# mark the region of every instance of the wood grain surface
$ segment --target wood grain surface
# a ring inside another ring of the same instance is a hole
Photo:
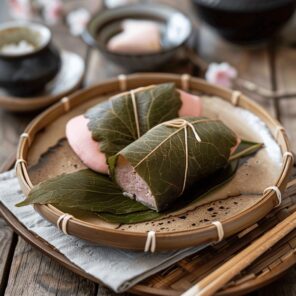
[[[116,295],[107,288],[99,287],[95,284],[80,277],[62,267],[26,243],[14,234],[0,217],[0,296],[5,295],[15,296],[28,295],[88,295],[107,296]],[[199,20],[194,21],[200,32],[199,37],[195,42],[195,46],[202,58],[209,62],[227,61],[238,69],[240,77],[250,80],[268,89],[296,91],[295,79],[296,75],[296,52],[293,34],[286,34],[271,45],[267,45],[255,48],[243,48],[231,45],[222,40],[206,26],[200,24]],[[52,27],[55,44],[62,48],[74,51],[87,60],[88,70],[86,74],[85,85],[89,85],[122,73],[126,71],[106,61],[99,52],[93,50],[89,51],[81,39],[71,36],[68,29],[65,25],[57,25]],[[0,110],[0,167],[15,153],[18,137],[26,125],[37,114],[14,114]],[[293,145],[292,149],[296,152],[296,136],[295,132],[296,124],[296,100],[290,99],[279,102],[263,99],[251,93],[252,98],[261,104],[273,114],[277,114],[275,106],[280,105],[282,122],[288,131]],[[282,295],[289,296],[296,295],[296,269],[294,268],[276,282],[253,293],[252,296],[275,296]],[[99,9],[102,1],[96,0],[75,1],[67,0],[66,3],[68,12],[76,7],[85,6],[93,13]],[[166,66],[162,71],[180,72],[193,71],[192,67],[181,60]],[[180,8],[194,18],[193,12],[188,1],[167,0],[158,2],[164,2],[172,4]],[[6,21],[9,17],[5,1],[0,1],[0,22]]]
[[[13,249],[17,239],[16,235],[14,235],[12,231],[5,223],[1,218],[0,223],[0,255],[1,253],[0,262],[0,291],[3,291],[6,285],[7,279],[9,277],[7,277],[13,256],[13,252],[10,251]]]
[[[64,296],[69,295],[86,296],[95,295],[96,290],[97,288],[95,284],[79,277],[48,258],[40,252],[32,249],[32,247],[20,238],[16,246],[13,259],[11,266],[10,273],[5,295],[32,295],[36,296],[47,295],[55,295]]]
[[[292,47],[284,46],[277,49],[276,62],[276,73],[277,89],[282,91],[291,92],[296,90],[295,76],[296,54],[296,50]],[[296,149],[296,132],[295,134],[296,126],[296,105],[295,98],[283,100],[280,103],[282,117],[282,122],[287,130],[289,138],[294,145],[292,148],[295,153]]]

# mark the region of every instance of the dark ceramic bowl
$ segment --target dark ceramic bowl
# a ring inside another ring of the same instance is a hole
[[[56,75],[58,73],[61,66],[61,59],[58,51],[51,43],[52,36],[50,30],[46,27],[39,24],[27,22],[10,22],[0,25],[0,86],[12,95],[24,97],[34,95],[42,91],[47,83],[51,81]],[[25,53],[21,53],[3,52],[5,46],[9,44],[19,44],[20,41],[25,41],[34,47],[33,51]]]
[[[206,23],[212,27],[225,39],[238,44],[253,44],[268,40],[270,38],[288,21],[295,11],[296,5],[296,0],[192,0],[194,6],[199,15]]]
[[[191,33],[192,27],[191,23],[188,17],[175,8],[169,6],[154,4],[135,4],[102,11],[95,15],[88,24],[87,28],[82,37],[86,43],[98,49],[106,58],[119,65],[132,71],[141,71],[154,70],[169,61],[186,42],[189,38]],[[106,46],[110,38],[121,31],[121,22],[125,19],[141,19],[154,21],[158,23],[161,29],[162,43],[162,50],[156,53],[142,54],[114,53],[108,50]],[[174,36],[178,36],[177,40],[171,38],[173,32],[177,31],[179,33]]]

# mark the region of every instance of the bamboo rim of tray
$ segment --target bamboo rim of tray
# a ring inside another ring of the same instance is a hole
[[[155,73],[147,74],[136,74],[125,76],[124,82],[127,89],[133,89],[137,87],[153,84],[168,82],[174,82],[176,86],[184,88],[184,78],[186,78],[186,89],[198,91],[208,95],[218,96],[227,101],[252,112],[262,119],[268,127],[281,149],[282,155],[286,152],[290,152],[288,139],[285,131],[278,121],[273,118],[260,106],[242,94],[234,93],[234,91],[210,84],[200,79],[192,78],[186,74],[182,75]],[[46,126],[57,118],[75,107],[100,95],[122,91],[122,79],[112,79],[105,82],[75,93],[52,106],[34,119],[27,127],[25,132],[29,137],[21,137],[18,146],[16,172],[23,192],[27,195],[33,186],[28,173],[26,160],[30,146],[33,144],[35,135]],[[93,242],[98,242],[98,236],[100,243],[115,247],[126,249],[143,250],[148,235],[144,232],[134,232],[126,231],[122,232],[115,229],[105,228],[76,218],[72,218],[67,225],[68,233]],[[217,241],[217,230],[215,226],[210,224],[198,227],[197,229],[157,233],[157,250],[161,250],[176,249],[209,242]],[[257,203],[235,215],[222,221],[225,238],[253,224],[263,217],[277,205],[278,201],[275,191],[267,191]],[[287,183],[290,171],[293,165],[293,157],[286,156],[283,159],[282,169],[279,177],[276,183],[269,186],[276,186],[283,192]],[[52,205],[35,205],[35,209],[48,220],[56,224],[57,220],[63,213]],[[235,101],[233,101],[234,94],[238,94]]]

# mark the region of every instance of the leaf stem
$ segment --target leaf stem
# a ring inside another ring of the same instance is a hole
[[[250,154],[256,151],[265,145],[261,143],[257,143],[259,144],[255,144],[250,147],[247,148],[239,152],[234,154],[229,157],[229,161],[231,161],[241,158]]]

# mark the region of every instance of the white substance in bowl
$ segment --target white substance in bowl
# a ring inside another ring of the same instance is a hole
[[[3,54],[17,55],[22,54],[26,54],[34,51],[34,49],[35,49],[33,45],[25,40],[22,40],[17,43],[12,43],[6,44],[2,46],[0,52]]]

